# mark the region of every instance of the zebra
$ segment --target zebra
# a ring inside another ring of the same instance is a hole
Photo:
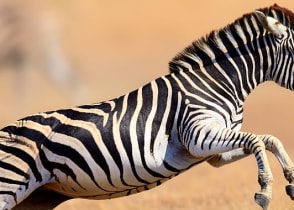
[[[169,73],[150,82],[135,90],[111,100],[64,109],[39,113],[25,117],[10,124],[0,130],[0,209],[10,209],[19,204],[39,187],[59,193],[67,197],[77,197],[89,199],[108,199],[135,194],[156,187],[196,165],[206,162],[217,168],[253,154],[256,158],[258,169],[258,181],[261,189],[254,196],[255,201],[264,210],[268,209],[272,193],[273,178],[265,150],[271,151],[281,164],[285,178],[289,182],[286,186],[286,193],[294,200],[294,165],[280,140],[272,135],[261,135],[241,131],[243,108],[246,97],[260,84],[267,81],[273,81],[285,88],[294,90],[294,30],[294,13],[275,4],[244,15],[222,29],[216,30],[195,41],[172,59],[169,64]]]

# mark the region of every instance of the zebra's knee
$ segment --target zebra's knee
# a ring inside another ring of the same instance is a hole
[[[281,149],[279,148],[283,148],[283,145],[281,141],[277,138],[271,135],[259,135],[260,139],[261,138],[265,145],[266,149],[266,150],[270,151],[274,153],[279,150]]]
[[[250,153],[253,153],[255,155],[259,153],[259,151],[265,151],[266,149],[266,145],[261,136],[252,136],[250,137],[249,138],[244,145],[244,149]]]

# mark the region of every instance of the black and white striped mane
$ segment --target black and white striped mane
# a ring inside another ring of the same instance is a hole
[[[240,18],[234,21],[234,22],[219,30],[214,30],[207,35],[195,41],[172,59],[169,63],[169,69],[170,73],[176,73],[182,70],[188,70],[187,65],[192,67],[192,69],[196,69],[201,65],[205,66],[211,62],[211,59],[204,59],[206,57],[208,58],[207,52],[207,46],[211,50],[218,59],[222,59],[224,56],[223,51],[219,50],[219,46],[218,39],[221,38],[223,42],[223,40],[228,40],[228,36],[232,36],[236,40],[238,44],[245,43],[238,35],[238,30],[244,30],[246,27],[246,22],[251,25],[254,20],[256,24],[255,13],[249,13],[244,15]],[[274,17],[286,26],[294,29],[294,13],[287,9],[274,4],[274,5],[270,7],[264,8],[258,10],[269,16]],[[252,35],[256,37],[264,31],[263,27],[259,26],[259,34],[255,33],[257,32],[252,30],[253,34],[243,33],[248,36],[246,36],[247,43],[252,39]],[[232,45],[226,45],[226,48],[233,47]],[[201,60],[202,64],[196,62]],[[202,58],[198,60],[197,57]]]

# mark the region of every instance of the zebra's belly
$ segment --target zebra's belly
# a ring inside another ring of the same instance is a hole
[[[105,189],[101,189],[101,188],[94,185],[88,186],[86,187],[88,188],[76,188],[71,185],[74,183],[68,182],[61,182],[63,183],[55,182],[51,183],[44,186],[45,188],[59,193],[65,195],[72,197],[76,197],[90,199],[94,199],[98,200],[103,199],[109,199],[126,196],[134,194],[148,190],[160,185],[165,182],[179,174],[176,174],[166,178],[156,179],[155,180],[155,181],[151,183],[140,185],[134,186],[136,185],[130,186],[112,186],[111,188]]]
[[[159,174],[160,168],[155,169],[153,167],[153,174],[150,170],[148,175],[145,168],[145,170],[139,170],[134,172],[130,166],[129,170],[122,174],[116,174],[114,169],[111,174],[110,177],[108,177],[102,174],[96,174],[93,179],[85,174],[77,174],[75,179],[66,175],[62,173],[55,173],[57,178],[52,182],[46,185],[45,184],[45,188],[58,192],[58,193],[72,197],[78,197],[90,199],[109,199],[133,194],[148,190],[160,185],[164,182],[178,175],[182,171],[176,172],[170,172],[163,175]]]
[[[188,168],[195,163],[185,160],[185,158],[180,156],[181,162],[179,157],[177,164],[182,164],[181,169],[175,170],[167,169],[162,162],[158,165],[142,164],[134,166],[125,164],[122,170],[118,170],[114,167],[110,170],[108,175],[96,169],[96,172],[92,178],[88,174],[80,172],[80,173],[73,177],[57,172],[55,174],[56,179],[45,186],[46,188],[71,197],[80,197],[90,199],[109,199],[133,194],[151,189],[174,177]],[[78,169],[72,169],[74,172],[78,171]]]

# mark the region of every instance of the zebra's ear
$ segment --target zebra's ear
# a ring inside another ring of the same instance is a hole
[[[283,36],[287,34],[286,33],[287,27],[285,26],[277,20],[275,18],[267,16],[262,12],[260,11],[255,11],[256,16],[260,24],[267,30],[274,35],[280,38],[285,37]]]

